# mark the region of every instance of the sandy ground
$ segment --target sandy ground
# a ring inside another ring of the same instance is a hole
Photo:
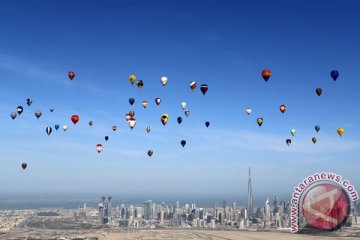
[[[149,231],[141,231],[137,233],[112,233],[101,236],[97,236],[102,240],[159,240],[183,240],[181,239],[202,240],[206,239],[208,240],[264,240],[300,240],[304,239],[309,240],[330,239],[334,240],[339,239],[360,239],[360,238],[331,237],[310,236],[297,234],[284,233],[268,232],[256,232],[240,231],[236,232],[224,231],[194,231],[172,230],[153,230]]]

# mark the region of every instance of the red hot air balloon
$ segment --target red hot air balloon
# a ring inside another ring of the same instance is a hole
[[[68,76],[70,80],[73,80],[75,76],[75,72],[73,71],[69,71]]]
[[[264,69],[262,72],[262,76],[266,82],[267,80],[268,82],[268,78],[269,79],[271,75],[271,71],[268,69]]]
[[[97,152],[100,153],[101,152],[103,147],[102,144],[97,144],[96,147]]]
[[[281,105],[280,108],[280,110],[283,114],[286,110],[286,106],[285,105]]]
[[[79,116],[77,115],[72,115],[71,120],[74,124],[75,125],[79,120]]]

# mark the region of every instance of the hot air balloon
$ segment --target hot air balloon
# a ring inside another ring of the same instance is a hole
[[[167,84],[168,78],[165,76],[164,76],[160,78],[162,85],[165,86]]]
[[[130,114],[128,112],[125,116],[126,121],[129,121],[131,118]]]
[[[191,83],[189,84],[192,91],[193,91],[196,89],[197,83],[195,81],[191,81],[193,82],[189,82]]]
[[[130,105],[133,105],[135,103],[135,99],[131,97],[130,96],[129,101]]]
[[[260,127],[263,123],[263,118],[257,118],[257,123],[259,126]]]
[[[129,111],[129,113],[130,117],[134,117],[135,113],[135,111]]]
[[[339,128],[338,127],[337,132],[340,137],[342,137],[342,135],[343,135],[345,130],[343,129],[345,128]]]
[[[271,71],[268,69],[264,69],[262,72],[262,76],[266,82],[267,80],[268,82],[268,78],[269,79],[271,75]]]
[[[52,128],[51,127],[47,127],[46,130],[47,135],[49,136],[51,134],[52,130]]]
[[[339,75],[339,72],[337,70],[333,70],[333,72],[332,70],[330,74],[334,82],[336,81]]]
[[[79,120],[79,116],[77,115],[72,115],[71,120],[74,124],[75,125]]]
[[[135,127],[136,123],[136,119],[134,118],[130,118],[129,122],[128,120],[128,125],[130,126],[131,130]]]
[[[93,121],[89,121],[88,125],[89,123],[89,126],[93,126]]]
[[[97,144],[96,147],[97,152],[100,153],[101,152],[103,148],[102,144]]]
[[[33,102],[32,99],[29,98],[25,101],[27,101],[27,105],[30,106],[32,103]]]
[[[115,131],[117,130],[117,127],[116,126],[112,126],[112,130]]]
[[[161,101],[161,99],[160,98],[156,98],[155,101],[156,104],[159,105]]]
[[[180,142],[183,148],[186,144],[186,141],[185,140],[181,140],[181,142]]]
[[[66,131],[68,127],[65,125],[63,125],[63,127],[64,133]]]
[[[314,138],[313,136],[312,141],[314,144],[317,142],[317,138],[315,137]]]
[[[289,147],[291,143],[291,139],[287,139],[286,142],[286,143]]]
[[[23,107],[22,106],[18,106],[17,108],[17,112],[20,116],[23,111]]]
[[[107,136],[105,136],[105,140],[108,141],[109,137]]]
[[[316,93],[319,97],[322,93],[322,88],[316,88]]]
[[[50,112],[53,112],[54,110],[54,108],[50,108]]]
[[[42,114],[41,109],[40,111],[39,109],[35,111],[35,115],[38,120],[40,118]]]
[[[151,130],[151,127],[149,126],[148,127],[147,125],[146,130],[148,134]]]
[[[146,108],[148,104],[148,101],[144,100],[143,99],[142,104],[143,108]]]
[[[138,80],[137,82],[137,86],[139,89],[143,89],[142,88],[144,84],[143,80]]]
[[[204,96],[208,90],[208,88],[207,84],[202,84],[200,87],[200,89],[203,94]]]
[[[75,72],[73,71],[69,71],[68,74],[69,79],[72,80],[73,80],[75,76]]]
[[[148,150],[147,153],[150,158],[153,154],[153,150]]]
[[[187,109],[186,108],[184,112],[186,117],[188,117],[190,115],[190,111]]]
[[[210,122],[208,121],[206,121],[205,124],[206,127],[208,128],[210,124]]]
[[[54,129],[55,127],[56,131],[58,130],[60,126],[57,124],[55,124]]]
[[[179,117],[177,119],[178,124],[181,124],[182,123],[182,119],[183,118]]]
[[[168,120],[168,116],[169,118],[168,114],[163,114],[161,118],[161,121],[164,126],[165,126]]]
[[[280,108],[280,110],[283,114],[286,110],[286,106],[285,105],[281,105]]]
[[[320,128],[319,124],[318,126],[317,124],[315,127],[316,132],[319,132]]]
[[[11,112],[11,114],[10,115],[13,120],[17,117],[17,113],[15,112]]]
[[[136,76],[132,74],[132,75],[129,76],[129,80],[132,85],[136,80]]]
[[[250,115],[252,111],[253,110],[249,107],[245,109],[247,110],[246,111],[247,115]]]
[[[294,136],[296,132],[296,130],[295,129],[291,129],[290,132],[292,136]]]
[[[186,103],[184,100],[181,104],[182,109],[185,109],[187,104]]]
[[[22,163],[21,166],[24,171],[27,167],[27,164],[26,163]]]

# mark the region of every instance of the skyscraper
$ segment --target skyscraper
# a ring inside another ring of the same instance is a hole
[[[150,210],[151,212],[150,207],[151,202],[149,201],[145,201],[144,204],[144,209],[143,218],[147,220],[150,218]]]
[[[248,216],[250,220],[252,219],[253,211],[253,199],[252,190],[251,175],[250,166],[249,168],[248,185],[248,208],[247,206],[248,212]]]

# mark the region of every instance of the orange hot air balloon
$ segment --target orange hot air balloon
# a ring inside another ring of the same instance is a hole
[[[283,114],[286,110],[286,106],[285,105],[281,105],[280,108],[280,110]]]
[[[69,79],[72,80],[73,80],[75,76],[75,72],[73,71],[69,71],[68,74]]]
[[[262,72],[262,76],[266,82],[267,82],[271,75],[271,71],[268,69],[264,69]]]
[[[74,124],[75,125],[79,120],[79,116],[77,115],[72,115],[71,120]]]

